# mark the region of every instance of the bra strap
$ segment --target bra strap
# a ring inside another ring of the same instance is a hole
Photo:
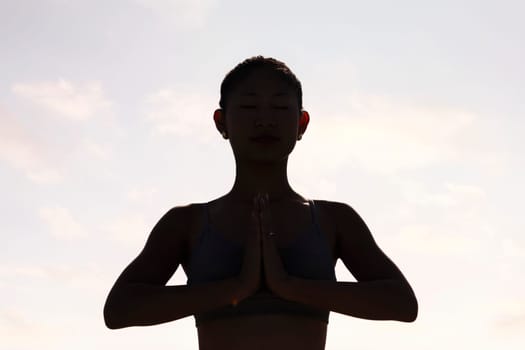
[[[208,229],[210,223],[209,210],[209,203],[204,203],[203,206],[204,216],[203,214],[204,220],[204,229]]]
[[[314,200],[310,199],[308,199],[309,204],[311,211],[312,219],[316,228],[318,234],[320,234],[320,227],[318,222],[318,218],[317,209],[315,205]]]

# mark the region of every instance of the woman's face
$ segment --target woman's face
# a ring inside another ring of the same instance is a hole
[[[225,118],[228,136],[237,161],[248,160],[270,162],[282,160],[286,158],[294,148],[297,138],[301,112],[298,105],[298,101],[295,91],[278,75],[269,69],[261,68],[254,71],[234,88],[227,101]],[[255,139],[262,134],[269,134],[277,139],[272,142],[266,142]]]

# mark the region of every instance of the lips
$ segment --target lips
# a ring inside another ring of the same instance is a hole
[[[252,138],[252,140],[257,141],[278,141],[279,139],[278,137],[266,135],[264,136],[260,136]]]
[[[265,142],[272,141],[278,141],[280,138],[277,136],[271,133],[267,132],[263,132],[253,136],[249,139],[256,141],[267,141]]]
[[[274,136],[268,135],[263,135],[265,136],[260,136],[252,138],[250,139],[253,141],[259,143],[273,143],[279,141],[279,138]]]

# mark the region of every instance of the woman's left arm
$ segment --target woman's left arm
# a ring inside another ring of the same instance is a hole
[[[288,275],[284,269],[275,244],[271,236],[263,235],[263,252],[266,278],[270,288],[283,298],[315,307],[365,319],[378,320],[395,320],[407,322],[412,322],[416,319],[418,311],[418,304],[413,290],[401,272],[396,266],[380,249],[375,242],[367,226],[357,213],[349,206],[343,203],[332,203],[337,227],[337,240],[338,254],[344,264],[355,277],[358,282],[344,282],[304,279]]]

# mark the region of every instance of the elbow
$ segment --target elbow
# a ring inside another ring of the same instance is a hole
[[[106,315],[104,315],[104,321],[107,328],[113,330],[123,328],[120,324],[110,317]]]
[[[106,327],[113,330],[116,329],[123,328],[119,323],[113,313],[106,307],[105,307],[103,312],[103,316]]]
[[[123,322],[121,313],[119,313],[117,309],[110,303],[107,301],[104,307],[103,312],[103,316],[106,327],[113,330],[116,329],[124,328],[128,326]]]
[[[104,305],[103,310],[103,316],[106,327],[113,330],[128,327],[133,325],[130,321],[130,303],[127,297],[127,295],[122,293],[123,287],[118,288],[113,287],[108,296]]]
[[[398,321],[410,323],[416,321],[418,314],[418,302],[414,292],[410,286],[407,283],[402,289],[398,291],[397,296],[398,298],[397,303],[398,307],[397,309]]]
[[[399,317],[399,321],[403,322],[410,323],[414,322],[417,318],[417,310],[414,311],[409,313],[404,314],[400,319]]]
[[[417,300],[414,295],[406,304],[400,316],[399,321],[410,323],[415,321],[417,319],[418,313],[418,304]]]
[[[104,320],[106,327],[113,330],[128,327],[129,325],[124,322],[117,317],[115,315],[108,312],[104,312]]]
[[[109,329],[113,330],[121,328],[123,328],[124,327],[119,327],[117,324],[105,317],[104,319],[106,327]]]

